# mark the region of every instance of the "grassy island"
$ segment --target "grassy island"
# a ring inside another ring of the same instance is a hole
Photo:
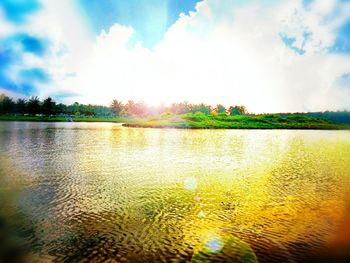
[[[335,123],[327,119],[314,117],[303,114],[275,114],[253,115],[241,115],[229,116],[225,114],[207,115],[200,112],[195,113],[190,113],[179,115],[166,114],[161,116],[160,118],[153,118],[130,121],[122,125],[128,127],[153,128],[171,128],[194,129],[320,129],[327,130],[350,129],[350,125]]]

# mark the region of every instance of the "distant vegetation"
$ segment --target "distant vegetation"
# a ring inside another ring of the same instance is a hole
[[[41,101],[37,96],[33,96],[28,99],[19,98],[15,102],[15,100],[1,93],[0,98],[0,114],[7,114],[28,115],[35,116],[40,115],[53,116],[66,115],[70,115],[86,117],[92,116],[101,117],[115,117],[110,107],[95,105],[84,105],[77,102],[71,105],[66,105],[62,103],[57,103],[50,97],[47,98]]]
[[[41,101],[37,96],[33,96],[28,99],[19,99],[15,100],[1,93],[0,98],[0,120],[35,121],[66,121],[68,117],[76,121],[111,122],[125,122],[125,126],[136,127],[156,127],[193,128],[223,128],[236,129],[240,128],[257,129],[349,129],[350,125],[350,112],[346,111],[330,112],[291,113],[263,114],[258,115],[249,113],[245,106],[237,105],[226,107],[220,104],[213,107],[204,103],[198,104],[193,104],[186,102],[174,103],[169,106],[162,105],[155,107],[149,106],[142,102],[135,102],[130,100],[125,104],[118,100],[113,100],[110,106],[92,105],[86,105],[76,102],[70,105],[66,105],[62,103],[57,103],[49,97]]]
[[[226,109],[223,105],[218,105],[214,109],[212,106],[201,103],[202,104],[192,104],[185,102],[179,103],[175,103],[169,106],[160,105],[155,107],[149,106],[142,102],[135,102],[130,100],[125,104],[117,100],[113,100],[110,106],[92,105],[86,105],[76,102],[70,105],[66,105],[62,103],[56,103],[51,97],[41,100],[36,96],[33,96],[28,99],[18,98],[20,99],[15,100],[1,93],[0,98],[0,114],[2,115],[6,114],[9,115],[13,114],[20,115],[27,115],[36,116],[40,115],[47,116],[59,116],[67,115],[77,117],[103,117],[107,118],[118,117],[142,118],[152,116],[158,116],[165,113],[182,114],[192,112],[192,113],[201,112],[205,114],[211,114],[215,112],[220,113],[226,113],[230,115],[236,115],[247,114],[247,109],[243,106],[231,106]]]
[[[324,118],[318,118],[310,116],[306,114],[285,114],[282,116],[279,114],[251,115],[228,115],[224,113],[216,114],[205,114],[201,112],[197,112],[195,113],[188,113],[180,115],[175,115],[171,114],[163,115],[159,118],[153,118],[131,121],[124,124],[124,126],[131,127],[156,128],[179,128],[202,129],[327,129],[331,130],[338,129],[350,129],[350,124],[338,124]]]

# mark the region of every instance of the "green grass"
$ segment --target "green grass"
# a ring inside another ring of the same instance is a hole
[[[122,123],[127,121],[127,118],[119,117],[104,118],[100,117],[74,117],[72,118],[74,122],[109,122],[118,123]]]
[[[201,129],[322,129],[327,130],[346,129],[350,129],[350,125],[346,124],[337,124],[325,119],[296,114],[291,114],[285,117],[281,117],[279,114],[256,115],[246,115],[226,116],[225,114],[213,115],[207,115],[200,113],[188,113],[181,115],[167,115],[160,118],[156,118],[145,120],[141,120],[133,121],[123,124],[124,126],[131,127],[156,128],[178,128]]]
[[[142,119],[133,119],[118,117],[109,118],[91,117],[74,117],[72,118],[74,122],[103,122],[124,123],[123,125],[127,127],[154,128],[168,128],[191,129],[320,129],[327,130],[350,129],[350,124],[337,124],[325,119],[312,117],[299,114],[290,114],[283,117],[278,114],[252,115],[244,115],[228,116],[224,114],[212,115],[208,115],[198,112],[196,113],[189,113],[181,115],[165,114],[158,118]],[[0,115],[0,121],[22,121],[45,122],[67,122],[66,118],[62,117],[30,116],[14,115]]]
[[[0,121],[22,121],[43,122],[67,122],[67,119],[64,117],[50,116],[52,117],[42,116],[37,116],[9,115],[0,115]],[[105,118],[97,117],[74,117],[72,118],[74,122],[111,122],[120,123],[125,122],[128,120],[126,118],[118,117]]]

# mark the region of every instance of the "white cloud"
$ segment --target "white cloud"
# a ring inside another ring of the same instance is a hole
[[[14,32],[15,30],[14,26],[10,23],[9,23],[5,17],[5,13],[1,6],[0,7],[0,39],[8,36]]]
[[[71,0],[41,0],[42,4],[42,8],[34,15],[29,17],[27,22],[21,26],[17,26],[18,31],[28,32],[29,34],[46,39],[50,42],[49,49],[44,57],[34,57],[29,54],[24,56],[24,67],[39,67],[47,70],[53,81],[48,84],[44,84],[36,83],[39,90],[39,96],[44,97],[49,95],[58,91],[63,92],[74,92],[75,87],[65,85],[65,80],[70,76],[80,71],[81,65],[85,64],[84,61],[88,59],[90,52],[94,45],[94,38],[89,29],[87,24],[78,9]]]
[[[286,1],[272,5],[264,5],[256,1],[237,6],[231,1],[205,0],[197,4],[197,11],[181,17],[168,31],[163,40],[152,50],[145,49],[140,44],[131,49],[126,46],[133,33],[133,28],[115,25],[92,41],[83,20],[74,9],[69,15],[68,1],[48,1],[40,19],[48,25],[42,27],[41,33],[50,30],[57,47],[60,42],[65,44],[67,51],[64,57],[55,56],[47,61],[56,80],[55,85],[45,91],[70,90],[84,95],[78,100],[82,102],[108,104],[113,98],[141,100],[151,103],[172,102],[184,100],[214,104],[221,102],[227,105],[238,104],[246,105],[250,111],[258,112],[279,111],[333,110],[350,108],[350,95],[343,89],[338,89],[336,82],[337,77],[350,70],[350,60],[348,56],[327,53],[326,50],[333,44],[339,24],[347,18],[343,7],[336,18],[329,18],[333,9],[339,8],[339,3],[334,4],[334,0],[315,0],[307,9],[303,8],[301,1]],[[304,49],[305,53],[302,57],[284,44],[279,36],[282,32],[295,39],[294,46]],[[75,77],[64,78],[65,73],[75,72]],[[311,32],[309,39],[305,42],[304,32]]]
[[[51,76],[52,80],[49,84],[38,81],[34,81],[30,84],[38,88],[38,93],[32,95],[38,95],[41,97],[45,97],[57,91],[70,92],[74,92],[74,88],[65,86],[62,82],[68,76],[80,71],[80,67],[88,57],[91,49],[94,45],[94,38],[89,29],[86,22],[80,14],[77,7],[71,0],[41,0],[41,9],[31,15],[27,16],[25,23],[13,24],[5,18],[4,11],[0,8],[0,40],[5,39],[19,33],[24,33],[49,42],[48,46],[49,50],[43,55],[39,56],[30,52],[26,52],[20,44],[11,47],[13,51],[20,54],[20,60],[13,62],[7,70],[7,76],[15,83],[19,84],[23,82],[19,74],[19,71],[32,68],[42,68]],[[14,93],[6,91],[10,95]]]

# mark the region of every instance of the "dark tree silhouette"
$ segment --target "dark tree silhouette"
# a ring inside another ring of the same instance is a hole
[[[0,112],[3,113],[11,113],[13,112],[15,108],[15,104],[13,100],[7,96],[3,94],[1,94],[0,97]]]
[[[16,102],[15,109],[16,113],[24,114],[26,111],[26,100],[24,99],[19,98],[19,100],[18,98]]]
[[[32,96],[29,100],[27,104],[28,113],[34,115],[39,113],[40,109],[40,101],[38,97],[36,96]]]
[[[46,115],[51,115],[53,112],[56,104],[51,97],[49,97],[43,101],[42,108],[42,113]]]

